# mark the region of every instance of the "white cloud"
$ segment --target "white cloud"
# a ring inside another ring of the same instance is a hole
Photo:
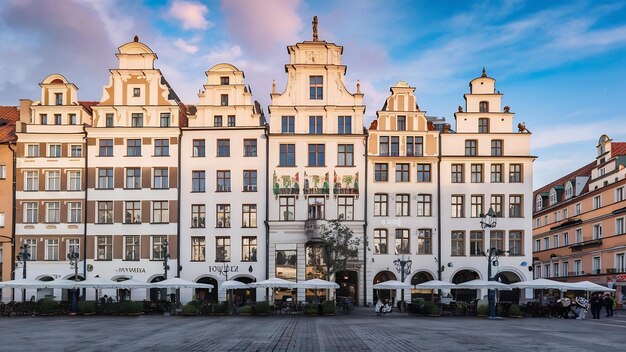
[[[213,23],[209,22],[205,17],[208,13],[208,8],[203,4],[195,2],[182,0],[177,0],[172,3],[168,11],[168,15],[182,22],[183,29],[197,29],[204,30],[213,26]]]
[[[175,46],[188,53],[192,54],[196,53],[199,49],[198,46],[191,44],[184,40],[180,38],[173,42]]]
[[[597,141],[601,135],[607,133],[608,126],[621,126],[624,118],[608,119],[596,122],[586,123],[574,122],[558,125],[541,125],[541,129],[533,130],[530,125],[529,128],[533,132],[532,143],[533,149],[547,148],[565,144],[586,141]]]

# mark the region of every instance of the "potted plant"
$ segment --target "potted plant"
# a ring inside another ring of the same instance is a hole
[[[46,298],[41,301],[41,304],[40,315],[45,316],[50,316],[58,314],[59,308],[60,307],[59,303],[50,298]]]
[[[518,304],[513,304],[509,309],[509,316],[511,317],[520,318],[522,317],[522,313],[521,309]]]
[[[479,304],[477,307],[477,316],[481,317],[485,317],[488,315],[489,311],[489,306],[486,304]]]
[[[239,311],[239,315],[241,315],[248,316],[252,314],[252,306],[246,306],[248,305],[241,307],[240,307]]]
[[[318,313],[318,309],[316,304],[311,303],[307,303],[304,307],[304,314],[307,315],[317,315]]]
[[[440,316],[438,308],[433,302],[429,301],[424,301],[423,306],[423,314],[426,316],[434,317],[435,316]]]
[[[323,314],[326,315],[335,315],[336,311],[335,301],[325,301],[323,304]]]
[[[94,315],[95,313],[95,301],[78,301],[78,313],[82,314],[83,315]]]
[[[227,307],[225,302],[220,302],[213,306],[213,315],[226,315],[227,311]]]
[[[266,302],[257,302],[255,305],[254,309],[255,315],[259,315],[264,316],[268,314],[269,310],[269,304]]]
[[[197,305],[192,302],[194,301],[191,301],[184,305],[181,312],[182,315],[191,316],[197,315],[199,311]]]

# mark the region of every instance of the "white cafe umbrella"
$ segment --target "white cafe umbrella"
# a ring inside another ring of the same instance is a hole
[[[553,289],[566,290],[569,284],[557,281],[541,278],[538,279],[518,282],[510,284],[509,286],[514,288],[533,289]]]
[[[251,287],[262,288],[288,288],[290,289],[295,287],[296,286],[296,282],[291,281],[278,278],[272,278],[258,282],[252,283],[250,285]]]
[[[84,280],[77,282],[75,288],[84,288],[105,289],[112,289],[117,287],[117,282],[107,279],[100,277],[95,277]]]
[[[201,288],[212,289],[214,286],[210,284],[199,283],[186,280],[179,278],[172,278],[165,280],[161,281],[152,283],[150,285],[151,288],[169,288],[173,289],[188,288]]]
[[[610,288],[593,283],[589,281],[583,281],[581,282],[571,283],[567,283],[567,290],[578,290],[590,292],[614,292],[615,290]]]
[[[61,289],[74,289],[79,281],[78,282],[73,280],[61,279],[55,279],[55,280],[47,282],[47,286],[48,288]]]
[[[490,281],[477,279],[466,282],[457,284],[455,288],[460,289],[485,289],[508,290],[512,290],[511,286],[495,281]]]
[[[336,289],[340,287],[337,283],[330,281],[320,279],[316,278],[317,279],[312,279],[301,282],[298,282],[295,287],[297,288],[310,289]]]
[[[431,281],[424,282],[416,285],[415,288],[418,289],[430,289],[434,290],[443,289],[453,289],[457,286],[453,283],[437,280],[429,280]]]
[[[375,289],[387,289],[391,290],[396,289],[409,289],[413,288],[413,285],[409,284],[396,280],[390,280],[382,282],[381,282],[372,286]]]
[[[244,283],[236,280],[227,280],[229,281],[224,281],[220,286],[220,288],[225,290],[240,289],[246,289],[250,288],[250,285]]]
[[[131,279],[116,282],[116,288],[121,289],[134,289],[149,288],[154,287],[149,283],[131,278]]]
[[[17,279],[13,280],[0,282],[0,288],[14,288],[21,289],[42,288],[48,288],[52,281],[44,281],[32,279]]]

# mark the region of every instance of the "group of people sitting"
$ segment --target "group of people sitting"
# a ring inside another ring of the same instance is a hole
[[[615,299],[607,293],[604,297],[601,293],[594,293],[589,301],[583,297],[575,297],[573,300],[567,297],[559,299],[552,305],[551,303],[551,316],[554,317],[568,319],[577,319],[581,320],[586,318],[586,313],[591,310],[593,318],[591,319],[599,319],[602,307],[605,307],[606,311],[606,317],[611,317],[615,308]]]

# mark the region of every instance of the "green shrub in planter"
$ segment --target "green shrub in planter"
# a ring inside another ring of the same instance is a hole
[[[194,315],[198,313],[198,307],[193,302],[189,302],[182,307],[182,314],[189,315]]]
[[[487,316],[489,312],[489,306],[486,304],[479,304],[477,307],[477,316]]]
[[[328,315],[333,315],[336,313],[336,309],[335,302],[333,301],[325,301],[323,304],[323,314]]]
[[[140,302],[130,301],[121,301],[123,302],[118,302],[111,304],[111,312],[114,314],[138,314],[143,312],[142,308],[142,304]]]
[[[252,313],[252,306],[242,306],[244,307],[240,307],[239,312],[241,314],[248,315]]]
[[[318,313],[318,309],[316,304],[311,303],[307,303],[304,307],[304,314],[309,315],[317,315]]]
[[[78,312],[82,314],[94,314],[95,312],[95,305],[96,307],[95,301],[78,301]]]
[[[429,316],[438,315],[439,313],[438,308],[433,302],[429,301],[424,301],[423,306],[423,314]]]
[[[216,314],[225,314],[227,311],[227,307],[225,302],[219,302],[213,306],[213,313]]]
[[[255,314],[267,314],[269,311],[269,303],[267,302],[257,302],[255,305],[255,310],[254,308]]]
[[[518,304],[512,304],[509,310],[509,315],[517,317],[522,316],[522,312]]]
[[[41,314],[48,315],[58,314],[60,306],[60,304],[52,299],[43,299],[41,302],[41,306],[40,310]]]
[[[201,314],[206,315],[208,315],[212,313],[212,310],[213,308],[211,303],[203,303],[200,308],[199,310]]]
[[[200,308],[202,304],[201,302],[195,299],[187,303],[190,304],[194,306],[198,309],[200,309]]]

